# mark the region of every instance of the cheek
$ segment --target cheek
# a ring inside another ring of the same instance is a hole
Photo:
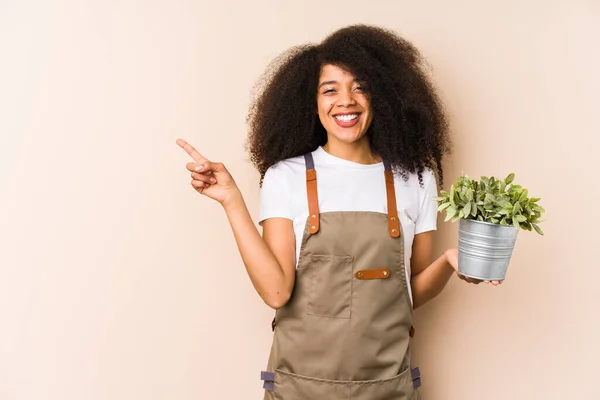
[[[361,107],[371,113],[372,111],[369,98],[365,95],[363,95],[360,99],[359,104],[360,102]]]
[[[369,124],[373,117],[373,111],[370,106],[370,104],[367,99],[360,105],[367,111]]]
[[[322,100],[317,103],[317,110],[320,116],[321,114],[323,117],[327,115],[331,108],[331,102],[326,100]]]
[[[367,114],[367,119],[365,119],[364,124],[365,122],[365,127],[367,128],[371,125],[373,118],[373,111],[370,109],[368,109]]]
[[[368,119],[365,123],[365,129],[369,129],[371,124],[372,124],[373,117],[372,114],[370,114]]]

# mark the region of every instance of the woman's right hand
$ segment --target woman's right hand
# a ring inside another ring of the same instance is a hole
[[[233,178],[222,163],[214,162],[210,161],[202,155],[192,146],[183,139],[179,139],[175,142],[188,153],[195,162],[189,162],[186,166],[187,170],[191,172],[191,184],[193,188],[201,194],[217,201],[223,205],[235,197],[239,190]]]
[[[491,283],[492,285],[496,286],[500,285],[503,281],[492,281],[482,280],[465,276],[459,273],[458,262],[458,251],[457,247],[452,249],[448,249],[445,253],[447,260],[451,267],[455,270],[457,275],[460,279],[469,283],[476,284],[483,282],[487,283]]]

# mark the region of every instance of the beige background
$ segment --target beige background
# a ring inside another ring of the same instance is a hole
[[[446,169],[449,183],[458,173],[504,175],[512,172],[548,210],[544,238],[525,232],[521,233],[506,283],[500,287],[467,285],[454,279],[441,296],[418,312],[415,355],[423,374],[425,400],[600,399],[597,377],[600,356],[599,265],[598,225],[600,196],[597,177],[600,79],[600,7],[598,1],[355,1],[337,2],[227,1],[0,1],[0,400],[191,399],[261,399],[259,372],[265,366],[271,338],[271,312],[252,291],[221,207],[193,192],[184,166],[188,158],[173,143],[181,135],[211,158],[225,162],[237,179],[255,218],[260,204],[257,177],[244,152],[245,118],[252,86],[270,59],[291,45],[320,39],[333,29],[358,21],[393,27],[414,42],[426,56],[451,114],[455,151]],[[456,242],[456,225],[440,226],[438,253]]]

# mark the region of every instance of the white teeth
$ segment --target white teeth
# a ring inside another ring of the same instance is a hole
[[[349,114],[347,115],[339,115],[335,116],[336,119],[343,122],[348,122],[358,118],[359,115],[357,114]]]

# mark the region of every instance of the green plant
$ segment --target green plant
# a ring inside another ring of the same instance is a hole
[[[482,177],[479,181],[471,179],[466,175],[459,176],[456,183],[452,185],[449,192],[440,191],[441,196],[434,199],[438,204],[438,212],[446,211],[445,221],[455,222],[462,218],[504,225],[509,225],[529,231],[535,230],[540,235],[544,234],[538,224],[544,221],[540,219],[545,210],[538,202],[541,198],[528,198],[528,190],[517,184],[512,184],[515,174],[511,173],[507,178],[502,180],[494,177]]]

